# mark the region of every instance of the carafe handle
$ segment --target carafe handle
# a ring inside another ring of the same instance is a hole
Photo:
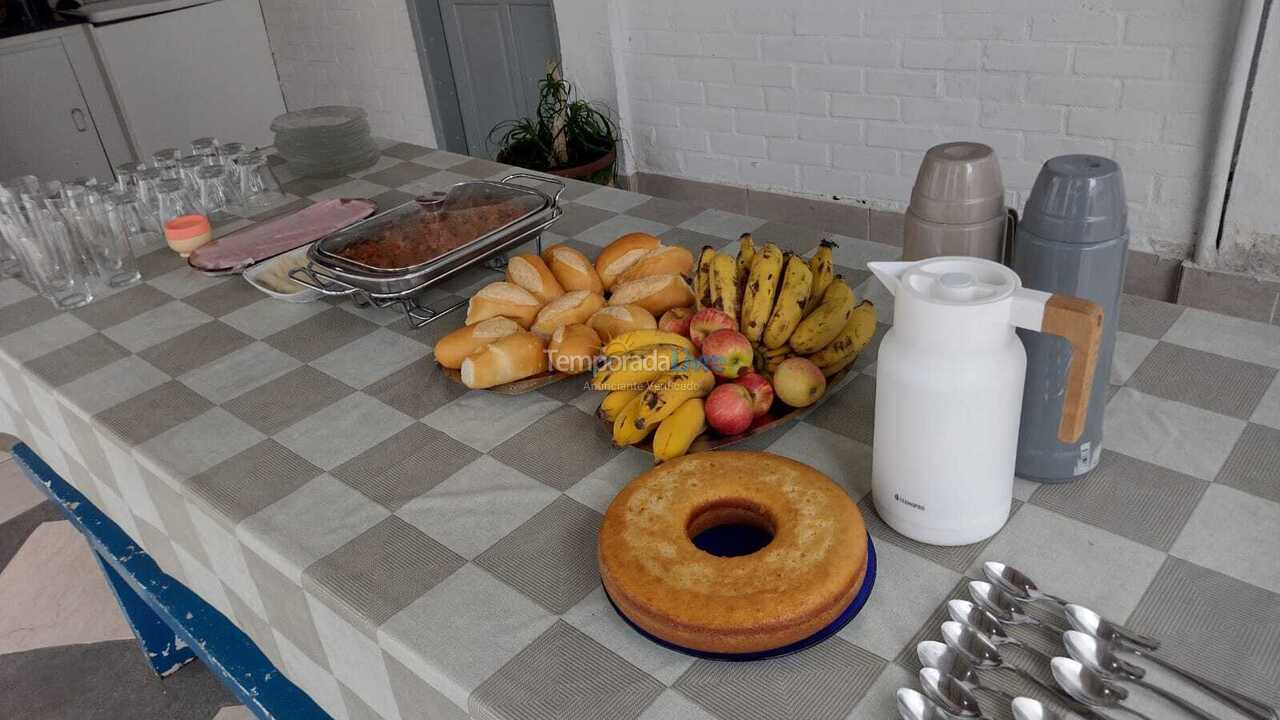
[[[1062,415],[1057,434],[1058,440],[1069,445],[1077,442],[1083,434],[1088,416],[1089,404],[1102,338],[1104,311],[1099,305],[1084,299],[1059,294],[1049,295],[1037,291],[1019,288],[1014,297],[1014,324],[1020,327],[1063,337],[1071,344],[1072,352],[1067,375]],[[1044,303],[1042,315],[1035,310],[1040,303]]]

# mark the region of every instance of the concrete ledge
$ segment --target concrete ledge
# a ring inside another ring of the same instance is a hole
[[[1244,274],[1208,269],[1186,261],[1182,268],[1182,275],[1176,302],[1185,305],[1259,322],[1280,325],[1280,281],[1262,279]]]

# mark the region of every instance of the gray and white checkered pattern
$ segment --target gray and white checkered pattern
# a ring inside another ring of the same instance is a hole
[[[140,258],[147,282],[63,314],[14,279],[0,284],[0,426],[29,441],[53,466],[145,547],[163,567],[235,621],[287,675],[336,718],[615,718],[827,719],[887,717],[893,687],[912,681],[915,640],[935,635],[943,604],[986,559],[1006,559],[1057,590],[1165,639],[1169,655],[1228,685],[1280,702],[1280,565],[1275,562],[1280,524],[1280,328],[1137,298],[1126,298],[1106,420],[1107,451],[1092,476],[1064,487],[1018,482],[1018,500],[1008,526],[987,543],[961,548],[927,547],[899,536],[876,519],[868,498],[873,421],[874,345],[856,365],[858,372],[806,419],[756,444],[821,468],[860,500],[879,550],[880,576],[868,607],[835,639],[797,656],[750,665],[713,664],[663,650],[630,630],[609,608],[595,572],[594,542],[602,512],[617,489],[651,462],[642,452],[614,449],[590,413],[599,397],[574,379],[517,398],[469,391],[441,377],[428,356],[433,340],[462,322],[461,313],[415,331],[396,312],[325,301],[300,306],[267,299],[239,280],[201,277],[163,248]],[[688,247],[729,245],[744,230],[802,252],[817,246],[817,231],[570,181],[564,215],[547,238],[591,249],[639,228]],[[254,218],[223,218],[222,233],[329,196],[370,196],[388,205],[465,178],[497,178],[511,170],[496,163],[395,143],[375,166],[353,178],[295,179],[279,166],[289,203]],[[839,237],[838,262],[850,278],[866,278],[866,260],[897,257],[898,247]],[[432,292],[431,300],[449,304],[493,276],[481,270]],[[887,322],[892,305],[869,284]]]

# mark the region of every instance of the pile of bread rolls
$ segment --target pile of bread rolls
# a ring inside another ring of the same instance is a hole
[[[459,370],[463,384],[471,388],[488,388],[546,373],[578,374],[590,371],[602,344],[630,330],[657,328],[657,318],[672,308],[693,306],[695,297],[687,279],[695,265],[692,253],[683,247],[662,245],[656,236],[639,232],[623,235],[602,250],[594,263],[576,249],[562,244],[547,248],[541,255],[523,254],[509,260],[505,279],[485,286],[470,301],[464,326],[438,340],[433,353],[440,366]]]

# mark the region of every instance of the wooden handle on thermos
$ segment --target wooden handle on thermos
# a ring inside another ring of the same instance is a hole
[[[1068,371],[1062,415],[1057,435],[1059,441],[1069,444],[1077,442],[1083,434],[1088,416],[1089,404],[1102,338],[1104,311],[1100,306],[1088,300],[1055,294],[1046,302],[1042,325],[1042,332],[1063,337],[1071,344],[1072,354]]]

